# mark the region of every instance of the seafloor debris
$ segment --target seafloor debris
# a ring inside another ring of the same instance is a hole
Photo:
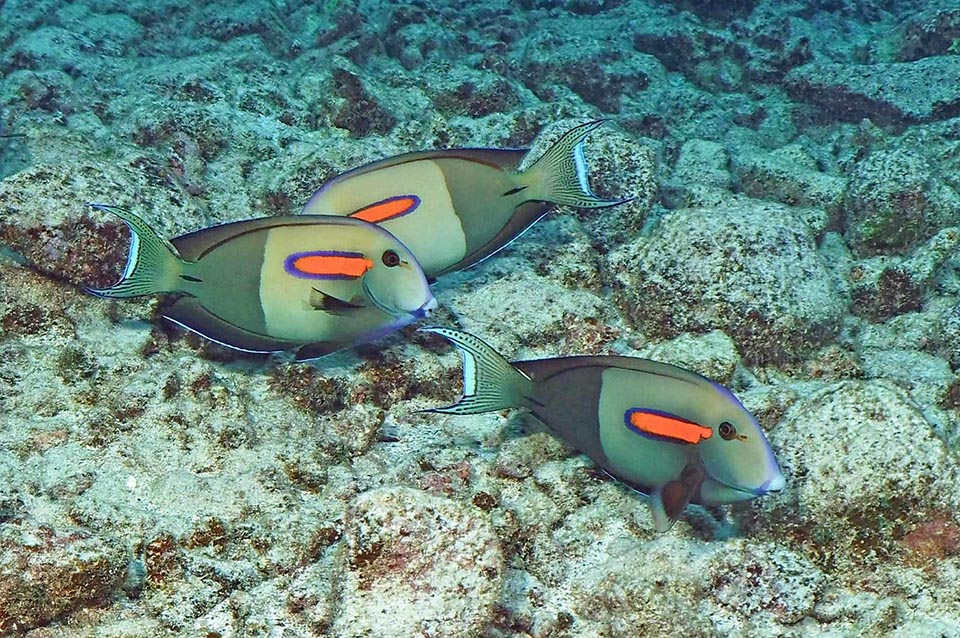
[[[29,638],[347,636],[369,632],[495,638],[578,638],[638,635],[960,637],[957,452],[960,438],[960,261],[957,256],[960,179],[960,34],[956,1],[586,0],[212,3],[9,0],[0,5],[0,624]],[[128,239],[122,226],[85,208],[87,201],[135,207],[167,237],[230,220],[298,212],[314,189],[338,172],[398,153],[428,148],[535,146],[534,157],[571,125],[600,117],[610,118],[584,148],[592,186],[600,196],[635,195],[633,203],[601,211],[557,209],[495,256],[434,286],[438,323],[465,328],[519,358],[621,352],[663,359],[723,380],[758,418],[789,478],[784,494],[716,511],[691,507],[668,535],[656,536],[641,497],[608,480],[531,418],[515,413],[436,419],[417,410],[458,398],[459,357],[411,330],[306,367],[206,346],[158,319],[156,301],[116,304],[82,295],[75,284],[107,286],[120,277]]]

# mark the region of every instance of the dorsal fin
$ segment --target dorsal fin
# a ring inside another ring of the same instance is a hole
[[[508,171],[516,171],[521,162],[529,152],[529,148],[506,149],[486,148],[466,148],[435,151],[438,158],[450,157],[455,158],[462,158],[495,166]]]
[[[195,261],[217,246],[243,234],[284,226],[297,225],[315,225],[320,224],[339,225],[352,223],[365,224],[362,220],[354,220],[344,217],[332,217],[312,215],[299,215],[295,216],[268,217],[227,223],[206,228],[179,236],[170,241],[184,260]]]
[[[324,183],[324,187],[370,172],[417,161],[456,158],[477,161],[499,167],[505,170],[516,170],[522,160],[529,152],[529,148],[502,149],[492,148],[457,148],[409,152],[372,162],[345,172]]]
[[[181,235],[170,240],[183,259],[190,261],[195,261],[212,248],[229,240],[244,232],[248,232],[276,226],[276,220],[281,218],[267,218],[226,223],[202,229]]]
[[[488,164],[506,171],[516,171],[520,163],[530,150],[526,148],[507,149],[485,148],[459,148],[410,152],[372,162],[337,175],[324,183],[314,193],[304,207],[303,212],[309,214],[322,214],[326,211],[318,209],[317,203],[330,188],[355,177],[380,170],[409,163],[426,160],[460,159]]]

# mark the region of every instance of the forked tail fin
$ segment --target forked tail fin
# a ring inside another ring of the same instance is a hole
[[[130,230],[130,244],[126,266],[119,282],[110,287],[101,289],[85,288],[86,291],[97,296],[111,298],[127,298],[179,290],[180,275],[187,269],[188,264],[179,258],[168,244],[162,239],[141,219],[128,210],[104,204],[90,204],[93,208],[111,212],[122,219]],[[184,278],[188,281],[198,280],[188,275]]]
[[[589,134],[603,124],[605,120],[595,120],[573,127],[564,134],[532,165],[520,174],[517,179],[529,188],[530,199],[546,201],[561,205],[568,205],[581,208],[593,208],[611,206],[631,201],[633,197],[608,200],[603,199],[594,194],[590,187],[587,163],[583,149],[584,140]]]
[[[519,371],[489,345],[471,334],[444,327],[428,327],[420,330],[438,334],[450,341],[460,349],[463,359],[463,397],[453,405],[425,410],[432,412],[462,415],[483,413],[513,407],[520,407],[524,405],[524,396],[528,394],[533,383],[529,378]]]

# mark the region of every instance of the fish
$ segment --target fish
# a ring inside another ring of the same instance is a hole
[[[90,204],[93,208],[114,213],[130,230],[130,246],[124,271],[118,283],[104,289],[86,288],[89,293],[104,298],[128,298],[161,293],[178,293],[176,301],[162,311],[165,318],[220,345],[247,352],[268,353],[294,350],[298,361],[317,358],[338,350],[371,341],[429,315],[437,304],[415,256],[386,230],[363,220],[329,216],[292,216],[252,219],[213,226],[163,241],[153,229],[131,211],[107,204]]]
[[[518,168],[529,153],[529,149],[464,148],[406,153],[361,166],[333,178],[321,186],[305,204],[302,213],[347,216],[379,224],[391,232],[414,252],[429,279],[464,269],[485,259],[511,242],[557,205],[591,208],[608,207],[632,201],[633,197],[605,200],[595,195],[590,188],[583,146],[585,138],[605,121],[596,120],[570,128],[538,159],[523,171]]]
[[[609,475],[648,497],[655,530],[668,532],[688,504],[722,505],[751,499],[784,489],[785,481],[767,440],[756,419],[725,386],[692,371],[661,362],[624,356],[574,356],[509,362],[479,337],[446,327],[426,327],[420,331],[438,334],[453,343],[463,356],[463,396],[457,403],[425,411],[456,415],[477,414],[509,408],[525,408],[554,433],[588,457]]]

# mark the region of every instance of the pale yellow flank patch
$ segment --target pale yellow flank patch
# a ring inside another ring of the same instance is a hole
[[[439,271],[462,259],[466,251],[466,240],[460,220],[454,211],[453,204],[442,171],[433,160],[420,160],[356,175],[347,180],[329,185],[323,193],[303,212],[307,214],[343,214],[343,210],[352,212],[388,198],[414,194],[422,200],[418,208],[410,214],[381,222],[381,226],[393,234],[416,255],[424,271],[428,273]]]

